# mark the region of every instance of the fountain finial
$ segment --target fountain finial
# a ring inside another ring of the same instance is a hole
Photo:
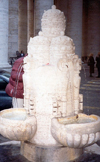
[[[41,20],[42,22],[41,26],[42,26],[43,35],[49,37],[55,37],[60,36],[61,31],[62,32],[65,33],[66,24],[66,20],[64,14],[64,13],[57,9],[56,8],[55,4],[54,6],[53,4],[52,8],[44,12],[43,17],[42,15],[42,20]]]
[[[53,10],[57,8],[56,7],[55,5],[52,5],[52,8]]]

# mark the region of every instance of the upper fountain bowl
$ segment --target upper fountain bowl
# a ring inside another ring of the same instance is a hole
[[[12,108],[10,109],[6,109],[0,112],[0,134],[7,138],[11,139],[9,140],[23,141],[31,139],[34,135],[36,131],[36,118],[33,116],[29,116],[24,108]]]
[[[99,117],[95,115],[90,115],[90,116],[83,114],[78,114],[78,115],[70,117],[60,118],[54,118],[52,119],[51,130],[53,136],[56,140],[57,141],[64,146],[67,146],[73,148],[80,148],[85,147],[89,145],[91,145],[96,142],[100,139],[100,117]]]

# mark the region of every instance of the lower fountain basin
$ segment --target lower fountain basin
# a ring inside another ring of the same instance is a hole
[[[31,139],[34,135],[35,134],[37,125],[36,124],[36,120],[35,116],[33,116],[27,115],[27,113],[25,109],[23,108],[13,108],[9,109],[6,109],[0,112],[0,134],[7,138],[11,139],[9,140],[23,141]]]
[[[100,117],[99,117],[95,115],[90,115],[90,116],[83,114],[78,114],[78,115],[70,117],[58,118],[53,118],[51,122],[51,130],[52,134],[56,141],[57,141],[64,146],[67,146],[71,148],[80,148],[85,147],[91,145],[99,140],[100,140]]]

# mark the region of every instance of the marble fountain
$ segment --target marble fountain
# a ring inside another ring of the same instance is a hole
[[[64,13],[52,6],[52,9],[45,11],[42,17],[41,24],[41,30],[38,35],[30,39],[28,46],[28,56],[25,57],[23,65],[24,71],[23,77],[24,89],[24,108],[11,108],[0,112],[0,134],[9,139],[21,141],[21,154],[25,157],[30,161],[35,162],[68,162],[76,159],[81,156],[84,148],[97,142],[100,138],[100,117],[95,115],[89,115],[83,114],[83,98],[82,94],[79,94],[80,84],[81,79],[79,75],[81,68],[81,61],[75,53],[75,46],[72,39],[65,35],[66,22],[65,18]]]

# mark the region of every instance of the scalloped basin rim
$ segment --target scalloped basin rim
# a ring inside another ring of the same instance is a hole
[[[1,111],[0,114],[0,134],[5,137],[11,140],[21,141],[25,141],[30,139],[33,138],[33,137],[36,132],[37,124],[36,117],[33,115],[27,115],[27,111],[23,108],[9,108],[11,109],[6,109]]]
[[[56,118],[52,118],[51,125],[51,129],[52,135],[56,141],[57,141],[64,146],[65,146],[73,148],[79,148],[86,147],[96,142],[100,139],[100,117],[95,115],[92,115],[78,114],[78,116],[66,117],[62,118],[60,117]],[[81,123],[74,123],[77,118],[83,118],[81,117],[88,118],[92,119],[92,122],[88,123],[89,122]],[[64,125],[64,122],[67,122],[67,124],[65,123]],[[75,121],[72,123],[70,122]]]
[[[87,124],[88,122],[88,124],[92,122],[96,122],[99,118],[98,116],[94,115],[88,115],[80,113],[80,114],[74,116],[68,117],[58,117],[57,120],[60,124],[70,125],[71,123],[71,125],[74,124]]]

